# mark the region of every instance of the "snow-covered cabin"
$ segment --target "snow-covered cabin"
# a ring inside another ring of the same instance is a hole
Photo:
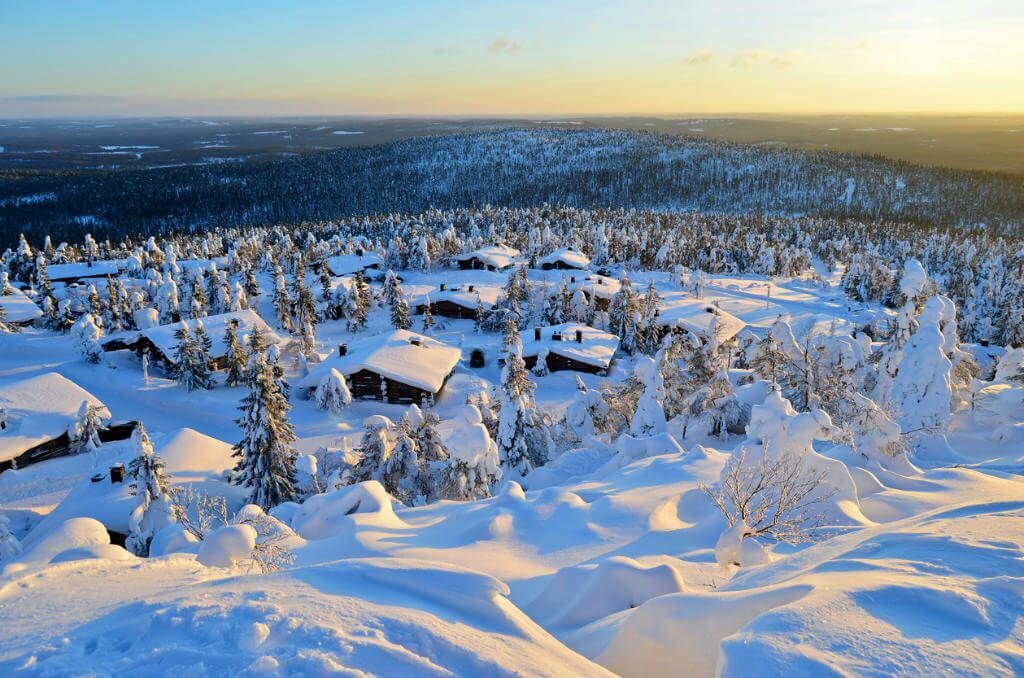
[[[666,332],[674,330],[684,330],[695,334],[706,340],[710,338],[712,324],[715,323],[715,334],[719,342],[725,342],[730,340],[746,327],[746,323],[737,317],[704,300],[692,298],[677,298],[662,302],[659,306],[657,324]]]
[[[588,300],[594,299],[597,308],[605,310],[609,307],[611,299],[622,288],[619,280],[607,276],[596,274],[592,274],[584,277],[570,276],[570,288],[582,290]]]
[[[175,365],[174,357],[178,343],[177,331],[187,325],[190,330],[194,330],[199,321],[193,319],[154,327],[124,334],[110,336],[101,344],[104,351],[131,350],[138,354],[148,353],[151,360],[169,369]],[[225,332],[229,324],[236,324],[239,338],[244,342],[249,334],[257,327],[261,329],[268,344],[281,344],[285,341],[252,309],[244,310],[209,316],[201,319],[206,332],[211,340],[211,368],[222,369],[228,351],[225,342]]]
[[[230,484],[228,477],[237,460],[233,458],[231,445],[188,428],[182,428],[156,440],[155,451],[164,463],[168,483],[173,487],[190,486],[208,496],[225,498],[231,510],[245,503],[246,488]],[[123,544],[129,530],[130,517],[139,499],[132,494],[129,479],[114,481],[109,473],[102,472],[90,477],[83,478],[52,511],[35,526],[24,541],[30,545],[66,521],[75,518],[92,518],[102,523],[110,535],[113,543]],[[134,444],[120,446],[107,460],[102,469],[119,463],[127,467],[135,454]]]
[[[431,313],[436,316],[461,319],[476,319],[478,307],[482,306],[485,310],[489,310],[495,306],[501,293],[500,288],[494,286],[470,284],[450,285],[442,282],[439,288],[427,294],[420,294],[413,298],[412,304],[417,314],[421,314],[425,312],[427,298],[429,295]]]
[[[326,260],[331,274],[335,276],[351,276],[358,272],[365,273],[369,270],[380,270],[383,266],[383,261],[377,253],[360,249],[353,254],[342,255],[331,257]]]
[[[574,323],[566,323],[552,326],[531,328],[521,333],[524,360],[527,366],[532,369],[543,354],[549,371],[570,370],[593,373],[601,373],[609,368],[619,345],[619,337],[586,325]]]
[[[461,357],[460,349],[406,330],[397,330],[391,333],[365,338],[351,344],[340,345],[336,353],[322,362],[298,383],[300,388],[310,395],[330,371],[335,369],[345,376],[352,395],[358,398],[384,400],[393,403],[422,403],[426,398],[438,396]]]
[[[590,259],[584,254],[572,248],[567,247],[559,249],[540,259],[538,264],[542,270],[585,270],[589,268],[590,264]]]
[[[491,245],[471,252],[455,256],[454,260],[460,269],[467,270],[484,269],[494,271],[504,270],[513,264],[520,255],[519,250],[505,245]]]
[[[47,276],[51,282],[68,284],[88,280],[102,279],[108,276],[117,276],[128,267],[130,259],[124,259],[86,261],[71,263],[47,265]]]
[[[0,296],[0,306],[4,313],[4,322],[10,325],[25,326],[30,325],[43,315],[39,307],[22,291],[12,287],[10,294]]]
[[[0,472],[14,466],[21,467],[43,460],[67,454],[70,441],[68,428],[78,422],[78,413],[84,401],[99,409],[102,420],[110,421],[110,412],[102,402],[83,388],[55,371],[9,383],[0,388],[0,406],[4,411],[0,433]],[[135,425],[134,424],[107,428],[101,431],[100,437],[103,442],[127,438]]]

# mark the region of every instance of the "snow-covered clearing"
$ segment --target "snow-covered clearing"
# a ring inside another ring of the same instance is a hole
[[[215,546],[226,564],[235,560],[225,532],[200,542],[173,526],[158,533],[152,545],[167,554],[142,559],[110,544],[107,531],[131,531],[136,495],[106,478],[112,464],[131,462],[139,450],[130,440],[0,473],[0,516],[24,552],[0,561],[0,674],[198,674],[574,675],[1008,675],[1024,673],[1024,386],[974,382],[968,404],[951,414],[942,432],[915,435],[908,455],[883,456],[838,438],[823,411],[794,411],[763,382],[743,383],[754,367],[734,367],[724,373],[747,416],[746,430],[713,432],[686,415],[651,417],[645,433],[636,422],[615,439],[593,430],[517,482],[500,482],[488,498],[407,506],[394,501],[375,479],[311,495],[302,503],[284,502],[269,512],[295,560],[265,575],[239,559],[232,567],[207,566]],[[223,497],[231,513],[247,502],[244,488],[224,483],[246,386],[228,388],[220,371],[214,389],[189,391],[155,369],[144,375],[138,358],[125,351],[105,354],[99,364],[85,363],[67,334],[28,328],[19,334],[0,334],[0,387],[49,373],[60,374],[103,402],[115,420],[143,420],[173,486],[189,486]],[[797,344],[822,335],[851,351],[888,349],[851,339],[861,327],[899,314],[847,298],[835,273],[816,262],[820,275],[794,278],[746,275],[680,276],[663,272],[630,271],[631,288],[642,296],[649,283],[663,301],[691,299],[741,321],[734,357],[787,336],[777,322],[782,315]],[[794,449],[834,492],[820,498],[824,519],[812,543],[789,544],[766,538],[727,542],[731,529],[708,492],[744,454],[763,449],[766,458],[780,449]],[[500,364],[502,332],[477,330],[473,321],[435,317],[436,326],[422,329],[423,315],[411,316],[412,336],[421,333],[462,355],[449,378],[447,364],[422,367],[414,385],[441,390],[430,412],[439,416],[438,435],[457,454],[487,455],[490,438],[467,398],[508,379],[510,368]],[[366,420],[400,422],[409,405],[356,399],[335,414],[300,396],[303,365],[286,357],[284,378],[292,382],[290,415],[300,456],[326,449],[340,459],[360,446]],[[570,423],[602,386],[642,375],[637,417],[667,386],[650,373],[651,358],[619,352],[607,373],[530,372],[537,408]],[[363,357],[361,340],[393,332],[394,311],[380,302],[356,331],[344,320],[323,320],[316,328],[316,352],[327,358],[345,344],[356,371],[382,366]],[[435,269],[398,271],[406,295],[437,300],[441,286],[504,288],[510,272]],[[251,307],[283,336],[274,303],[275,275],[262,271]],[[555,290],[570,272],[531,270],[527,274],[535,289]],[[920,309],[915,324],[943,327],[942,307]],[[385,365],[388,376],[416,372],[401,352]],[[357,295],[353,278],[332,278],[332,294]],[[923,329],[899,350],[907,366],[924,338]],[[982,360],[996,359],[1003,349],[964,346]],[[302,456],[298,474],[315,475],[315,460]],[[485,365],[470,367],[470,350],[481,349]],[[907,376],[891,385],[893,394],[908,392]],[[201,259],[174,265],[194,271],[207,264]],[[244,536],[248,523],[220,528]],[[532,325],[521,330],[528,349],[533,337]],[[936,401],[926,392],[921,408]]]

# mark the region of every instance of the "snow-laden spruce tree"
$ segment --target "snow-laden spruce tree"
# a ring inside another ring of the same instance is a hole
[[[224,383],[229,387],[241,386],[246,380],[246,368],[248,357],[241,339],[238,335],[238,323],[228,322],[225,331],[224,343],[226,348],[225,360],[227,373]]]
[[[349,478],[350,482],[355,483],[364,482],[370,480],[382,481],[382,469],[386,459],[391,455],[396,443],[395,426],[391,420],[381,415],[375,415],[366,419],[364,423],[364,432],[356,452],[359,459],[352,468]]]
[[[136,498],[136,503],[129,520],[129,532],[126,542],[126,548],[136,555],[145,557],[149,554],[149,547],[153,537],[158,531],[175,521],[164,469],[164,462],[155,452],[147,432],[143,423],[139,422],[132,436],[136,455],[128,465],[128,474],[131,479],[130,489]]]
[[[389,269],[386,273],[382,288],[382,296],[384,303],[389,306],[393,306],[399,297],[402,296],[402,292],[399,279],[393,270]]]
[[[316,389],[315,396],[315,402],[318,408],[325,410],[336,416],[341,416],[343,412],[352,402],[352,396],[344,376],[336,369],[332,368],[321,380]]]
[[[940,432],[949,420],[953,392],[951,382],[952,364],[943,350],[945,340],[934,319],[926,319],[908,341],[903,351],[897,374],[894,380],[891,393],[891,400],[898,415],[898,421],[904,434],[920,432]]]
[[[441,499],[441,488],[451,463],[450,456],[438,430],[440,419],[429,407],[420,412],[416,405],[411,405],[410,412],[411,435],[415,442],[418,453],[418,471],[416,481],[416,493],[426,504]]]
[[[234,483],[250,488],[249,502],[267,510],[283,502],[295,500],[295,434],[288,417],[290,405],[282,390],[274,365],[270,364],[266,352],[254,349],[266,343],[259,328],[254,328],[250,342],[252,350],[247,370],[248,395],[243,399],[240,408],[242,415],[236,422],[242,430],[242,438],[233,448],[233,456],[238,459],[235,469]]]
[[[565,415],[565,425],[572,433],[576,441],[585,444],[595,436],[609,432],[609,424],[608,420],[610,409],[600,389],[591,389],[586,386],[581,377],[576,375],[577,393],[568,406]]]
[[[414,424],[407,412],[395,428],[395,444],[390,454],[385,457],[380,468],[380,480],[387,491],[396,499],[407,506],[416,502],[418,494],[420,466],[418,446],[412,430],[418,423]]]
[[[23,548],[20,542],[11,531],[9,520],[6,515],[0,515],[0,567],[4,564],[12,561],[22,553]]]
[[[638,402],[636,410],[630,422],[630,434],[638,438],[651,437],[665,432],[667,426],[663,404],[664,398],[664,384],[661,372],[653,359],[646,356],[639,358],[634,368],[634,375],[644,387]]]
[[[86,362],[95,364],[100,362],[102,351],[99,341],[104,335],[91,313],[85,313],[71,326],[71,335],[79,352]]]
[[[101,444],[99,433],[105,421],[103,406],[89,404],[88,400],[83,400],[78,412],[75,422],[68,427],[69,449],[74,453],[92,452],[99,448]]]
[[[203,346],[200,342],[198,337],[191,332],[187,324],[183,324],[175,333],[177,341],[174,357],[175,365],[175,375],[178,381],[186,390],[190,392],[200,389],[212,389],[212,379],[209,368],[208,353],[204,353]]]
[[[291,301],[288,292],[288,288],[283,269],[278,265],[275,270],[273,302],[276,318],[280,327],[285,330],[291,332],[292,326]]]
[[[533,393],[535,386],[530,380],[522,355],[522,345],[515,316],[509,314],[506,319],[505,336],[505,364],[502,371],[501,402],[496,440],[503,470],[507,477],[518,480],[529,474],[533,469],[528,447],[528,438],[533,416]]]
[[[399,287],[394,301],[391,306],[391,321],[394,328],[401,330],[407,330],[411,328],[410,309],[409,304]]]
[[[291,316],[290,327],[293,335],[297,342],[300,354],[306,357],[311,356],[316,350],[316,335],[315,330],[318,318],[315,298],[306,283],[302,256],[297,258],[296,269],[293,285],[293,299],[291,303]]]
[[[423,307],[423,312],[421,328],[422,333],[430,335],[432,330],[437,324],[436,320],[434,318],[431,309],[431,303],[429,295],[426,295]]]

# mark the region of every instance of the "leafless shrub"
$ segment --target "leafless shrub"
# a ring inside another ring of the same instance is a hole
[[[223,497],[212,496],[189,485],[171,488],[170,495],[172,512],[176,521],[188,532],[201,541],[206,538],[213,529],[225,525],[229,522],[227,505]]]
[[[274,572],[295,563],[296,556],[293,550],[288,546],[287,541],[293,534],[290,529],[284,528],[280,523],[261,511],[246,511],[242,510],[234,519],[234,524],[247,524],[254,528],[257,534],[256,541],[251,556],[251,565],[264,574]]]
[[[797,454],[785,454],[772,458],[766,449],[757,463],[747,463],[746,448],[741,448],[729,461],[719,482],[711,487],[702,483],[701,488],[724,515],[730,528],[741,521],[750,529],[743,537],[760,537],[792,544],[809,542],[818,538],[818,530],[824,523],[824,515],[815,508],[836,494],[836,489],[825,489],[826,471],[808,468],[802,456]]]

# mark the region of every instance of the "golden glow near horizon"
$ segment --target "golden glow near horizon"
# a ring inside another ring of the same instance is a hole
[[[1024,2],[1001,0],[889,0],[737,2],[688,1],[488,3],[482,7],[464,1],[355,3],[313,0],[285,8],[266,1],[207,3],[57,3],[8,1],[0,9],[9,37],[0,46],[0,60],[20,67],[0,72],[0,114],[198,113],[507,115],[652,113],[1024,112]]]

